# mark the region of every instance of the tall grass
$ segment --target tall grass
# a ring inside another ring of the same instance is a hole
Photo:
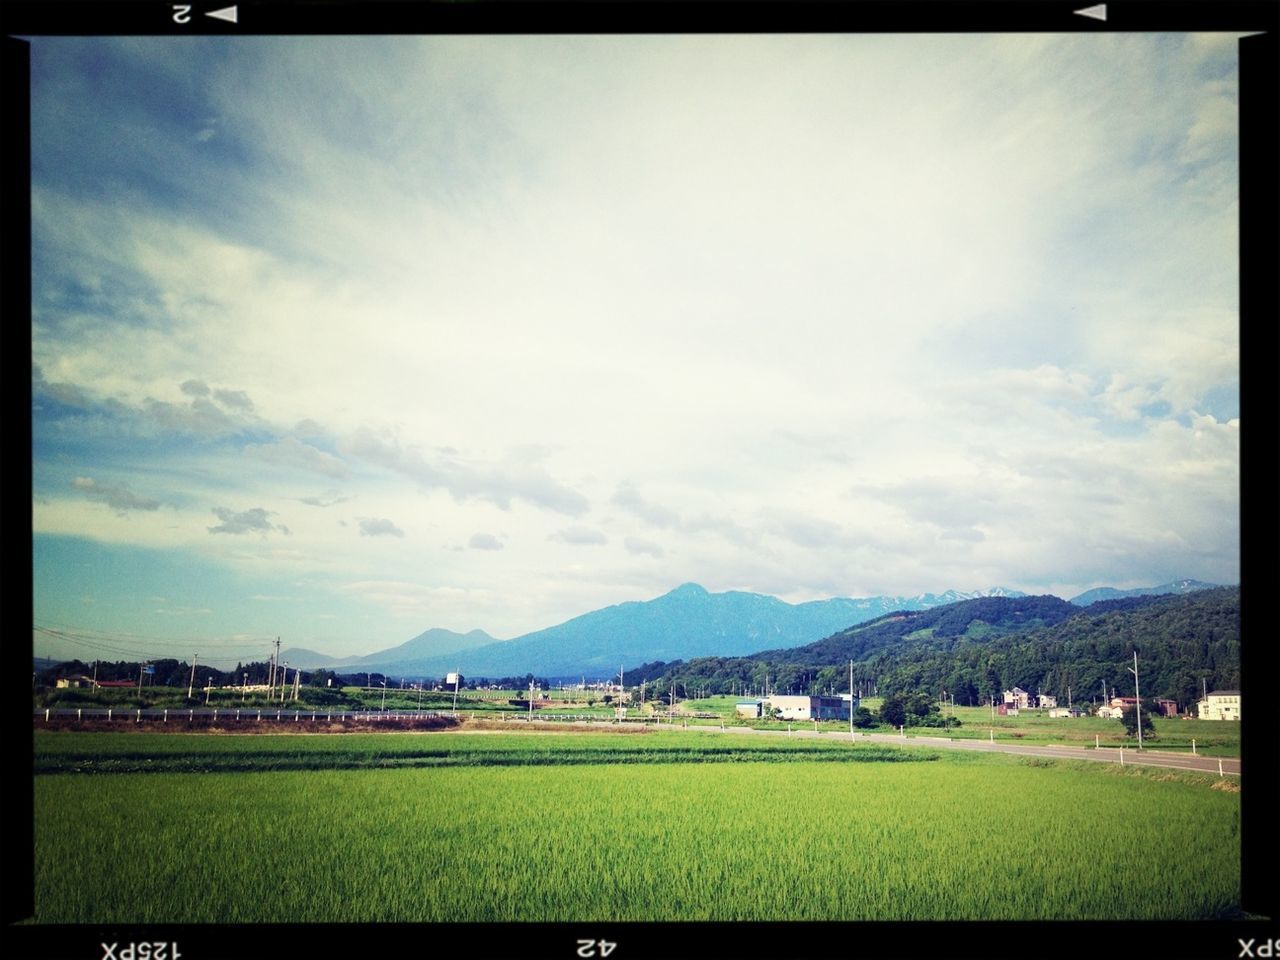
[[[459,752],[531,761],[520,765],[264,772],[37,776],[36,783],[37,922],[254,922],[893,919],[1183,919],[1219,916],[1239,902],[1239,797],[1184,778],[1162,780],[1061,762],[1036,767],[1008,757],[975,755],[918,763],[820,762],[819,758],[862,749],[814,743],[812,757],[790,753],[690,764],[677,753],[723,745],[721,738],[673,734],[653,741],[669,762],[543,764],[541,751],[568,746],[537,737],[475,736]],[[392,755],[413,741],[448,737],[368,737]],[[626,745],[613,738],[611,746],[586,744],[600,756]],[[315,738],[283,738],[311,751]],[[583,743],[585,736],[548,739]]]

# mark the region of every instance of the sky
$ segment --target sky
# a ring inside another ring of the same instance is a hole
[[[796,601],[1002,587],[1069,597],[1095,586],[1146,587],[1186,576],[1218,584],[1239,582],[1236,34],[1095,34],[298,38],[38,38],[33,40],[33,562],[37,655],[119,659],[201,652],[201,663],[266,658],[271,641],[343,656],[375,652],[435,626],[510,638],[613,603],[653,598],[686,581]]]

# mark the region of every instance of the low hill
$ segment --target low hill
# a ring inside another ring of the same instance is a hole
[[[1065,703],[1069,691],[1078,702],[1102,695],[1102,685],[1133,695],[1132,656],[1138,653],[1142,695],[1175,699],[1183,709],[1199,698],[1204,687],[1234,689],[1240,686],[1240,588],[1222,587],[1185,594],[1160,597],[1132,608],[1109,608],[1109,604],[1094,604],[1058,624],[958,646],[944,653],[921,646],[883,652],[865,666],[887,690],[944,688],[978,700],[1015,685],[1055,695]]]
[[[1078,613],[1080,609],[1057,597],[1045,595],[1030,597],[988,597],[963,601],[924,611],[899,611],[848,628],[817,642],[796,648],[766,650],[751,655],[750,659],[821,666],[860,661],[882,650],[903,647],[950,650],[959,640],[991,637],[1041,626],[1057,624]]]

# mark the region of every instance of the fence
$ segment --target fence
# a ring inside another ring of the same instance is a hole
[[[98,720],[129,722],[153,721],[168,722],[193,722],[197,720],[213,722],[289,722],[406,720],[455,716],[451,711],[422,710],[400,711],[360,711],[300,710],[261,708],[61,708],[37,709],[32,713],[36,720],[50,722],[55,719]]]
[[[201,721],[226,723],[247,722],[290,722],[401,721],[430,718],[448,718],[462,715],[448,710],[345,711],[256,708],[50,708],[33,710],[36,722],[73,719],[77,721],[98,720],[139,723],[144,720],[176,723]],[[617,722],[612,718],[601,715],[579,714],[549,714],[538,712],[531,718],[535,722]],[[515,723],[528,722],[530,717],[523,713],[500,712],[485,717]],[[657,717],[626,717],[626,722],[657,722]],[[469,718],[476,719],[477,713],[468,713]]]

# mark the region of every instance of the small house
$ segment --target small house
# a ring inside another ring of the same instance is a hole
[[[1003,691],[1003,699],[1006,705],[1011,706],[1017,709],[1030,709],[1032,704],[1032,695],[1027,691],[1015,686],[1012,690]]]
[[[1197,706],[1198,715],[1199,719],[1220,720],[1240,720],[1241,712],[1241,692],[1237,690],[1216,690],[1208,693],[1206,698],[1198,701]]]

